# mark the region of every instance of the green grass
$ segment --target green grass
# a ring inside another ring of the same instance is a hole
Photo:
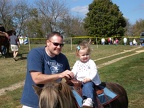
[[[126,90],[128,94],[129,102],[129,108],[144,108],[144,101],[143,103],[144,95],[144,85],[143,87],[144,79],[143,69],[144,63],[144,52],[125,58],[119,61],[103,67],[98,69],[100,76],[102,81],[111,82],[116,82],[122,85]],[[0,79],[0,88],[3,88],[24,80],[25,79],[26,69],[26,57],[28,53],[29,49],[29,45],[22,45],[20,49],[19,54],[18,56],[19,60],[15,62],[11,57],[9,58],[3,59],[5,58],[0,58],[0,68],[1,72]],[[96,61],[97,66],[98,66],[103,63],[110,61],[117,58],[129,55],[135,53],[135,51],[128,52],[121,54],[120,54],[113,56],[112,55],[126,50],[130,50],[138,47],[133,46],[129,46],[117,45],[119,46],[111,45],[104,45],[106,46],[99,45],[98,48],[95,44],[90,47],[93,49],[91,54],[91,58]],[[6,95],[0,96],[0,108],[20,108],[21,106],[19,101],[20,101],[22,90],[22,88],[19,88],[13,91],[7,91]],[[68,58],[71,67],[73,66],[74,62],[78,59],[75,55],[75,46],[74,44],[71,51],[71,45],[65,45],[62,51]],[[35,45],[31,45],[31,48],[36,47],[42,45],[37,44]],[[96,60],[104,57],[109,57],[100,60]],[[141,49],[136,49],[139,50],[144,50],[144,48],[139,48]]]
[[[19,88],[13,91],[7,91],[7,94],[6,95],[2,95],[0,98],[0,108],[21,108],[20,102],[20,98],[22,93],[22,88]]]
[[[111,65],[103,67],[104,68],[99,69],[99,71],[102,81],[112,82],[116,82],[120,84],[127,90],[129,101],[129,108],[143,108],[144,106],[144,100],[143,102],[144,96],[144,85],[143,87],[144,81],[143,67],[144,65],[144,57],[143,55],[144,53],[141,53],[139,54],[120,61]]]

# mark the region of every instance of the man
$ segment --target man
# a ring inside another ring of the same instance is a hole
[[[70,70],[70,67],[67,59],[65,55],[61,53],[62,48],[64,44],[63,43],[63,38],[61,34],[57,32],[53,32],[47,36],[46,46],[44,47],[35,48],[30,51],[27,58],[27,71],[25,83],[21,100],[21,104],[23,104],[23,108],[38,108],[38,104],[39,102],[38,97],[34,91],[34,90],[32,87],[32,85],[36,85],[40,87],[43,87],[47,82],[54,81],[59,81],[63,78],[65,77],[69,78],[72,77],[73,79],[73,74]]]
[[[13,30],[12,29],[10,36],[10,42],[11,50],[13,53],[13,58],[16,62],[17,61],[16,56],[17,58],[19,48],[20,46],[18,37],[16,36],[16,32]]]

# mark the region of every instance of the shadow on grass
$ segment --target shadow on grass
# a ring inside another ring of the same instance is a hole
[[[24,60],[27,59],[27,53],[22,53],[20,54],[19,52],[16,58],[18,59],[16,61],[20,60]],[[12,52],[6,55],[5,56],[0,54],[0,58],[13,58],[13,53]]]

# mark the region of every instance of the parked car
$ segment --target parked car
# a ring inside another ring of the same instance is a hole
[[[141,32],[140,37],[140,43],[143,47],[144,45],[144,32]]]

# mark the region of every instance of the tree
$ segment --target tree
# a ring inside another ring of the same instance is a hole
[[[25,25],[26,25],[25,29],[25,33],[29,35],[29,37],[33,37],[44,38],[45,37],[45,33],[46,33],[45,29],[42,25],[46,24],[44,23],[42,18],[40,16],[39,18],[38,9],[36,8],[32,8],[31,10],[30,8],[29,16],[30,14],[30,18],[26,20]]]
[[[47,27],[44,28],[48,29],[46,28],[49,27],[49,32],[56,31],[62,32],[61,27],[59,27],[58,22],[62,22],[64,18],[64,17],[68,15],[68,9],[66,7],[65,3],[63,1],[57,0],[38,0],[37,3],[37,5],[39,12],[40,15]]]
[[[138,36],[139,36],[141,32],[144,32],[144,19],[139,19],[139,21],[138,19],[134,25],[133,25],[132,29],[133,35]]]
[[[84,20],[84,26],[88,34],[88,35],[101,37],[102,36],[107,36],[105,37],[117,35],[118,36],[123,36],[125,31],[124,30],[125,25],[126,27],[126,22],[124,16],[123,18],[123,14],[120,11],[117,5],[112,3],[112,1],[110,0],[93,0],[93,1],[89,6],[89,10],[88,8],[89,12],[88,11],[87,16]]]
[[[0,19],[1,23],[3,23],[4,28],[5,26],[6,31],[12,29],[13,29],[13,23],[12,19],[14,12],[13,13],[14,8],[12,4],[13,3],[9,1],[11,0],[0,0]]]
[[[125,34],[127,36],[132,36],[133,34],[132,28],[132,24],[130,23],[128,19],[126,19],[126,21]]]
[[[60,25],[61,29],[62,27],[65,34],[67,37],[78,36],[85,35],[86,33],[84,29],[82,19],[78,17],[76,17],[68,16],[64,18],[62,23],[61,21],[59,27]]]
[[[14,11],[14,15],[13,19],[14,25],[17,30],[17,33],[18,35],[23,33],[23,35],[26,30],[25,27],[26,29],[26,23],[29,18],[30,14],[30,7],[29,9],[28,4],[26,0],[21,0],[18,2],[16,2]]]

